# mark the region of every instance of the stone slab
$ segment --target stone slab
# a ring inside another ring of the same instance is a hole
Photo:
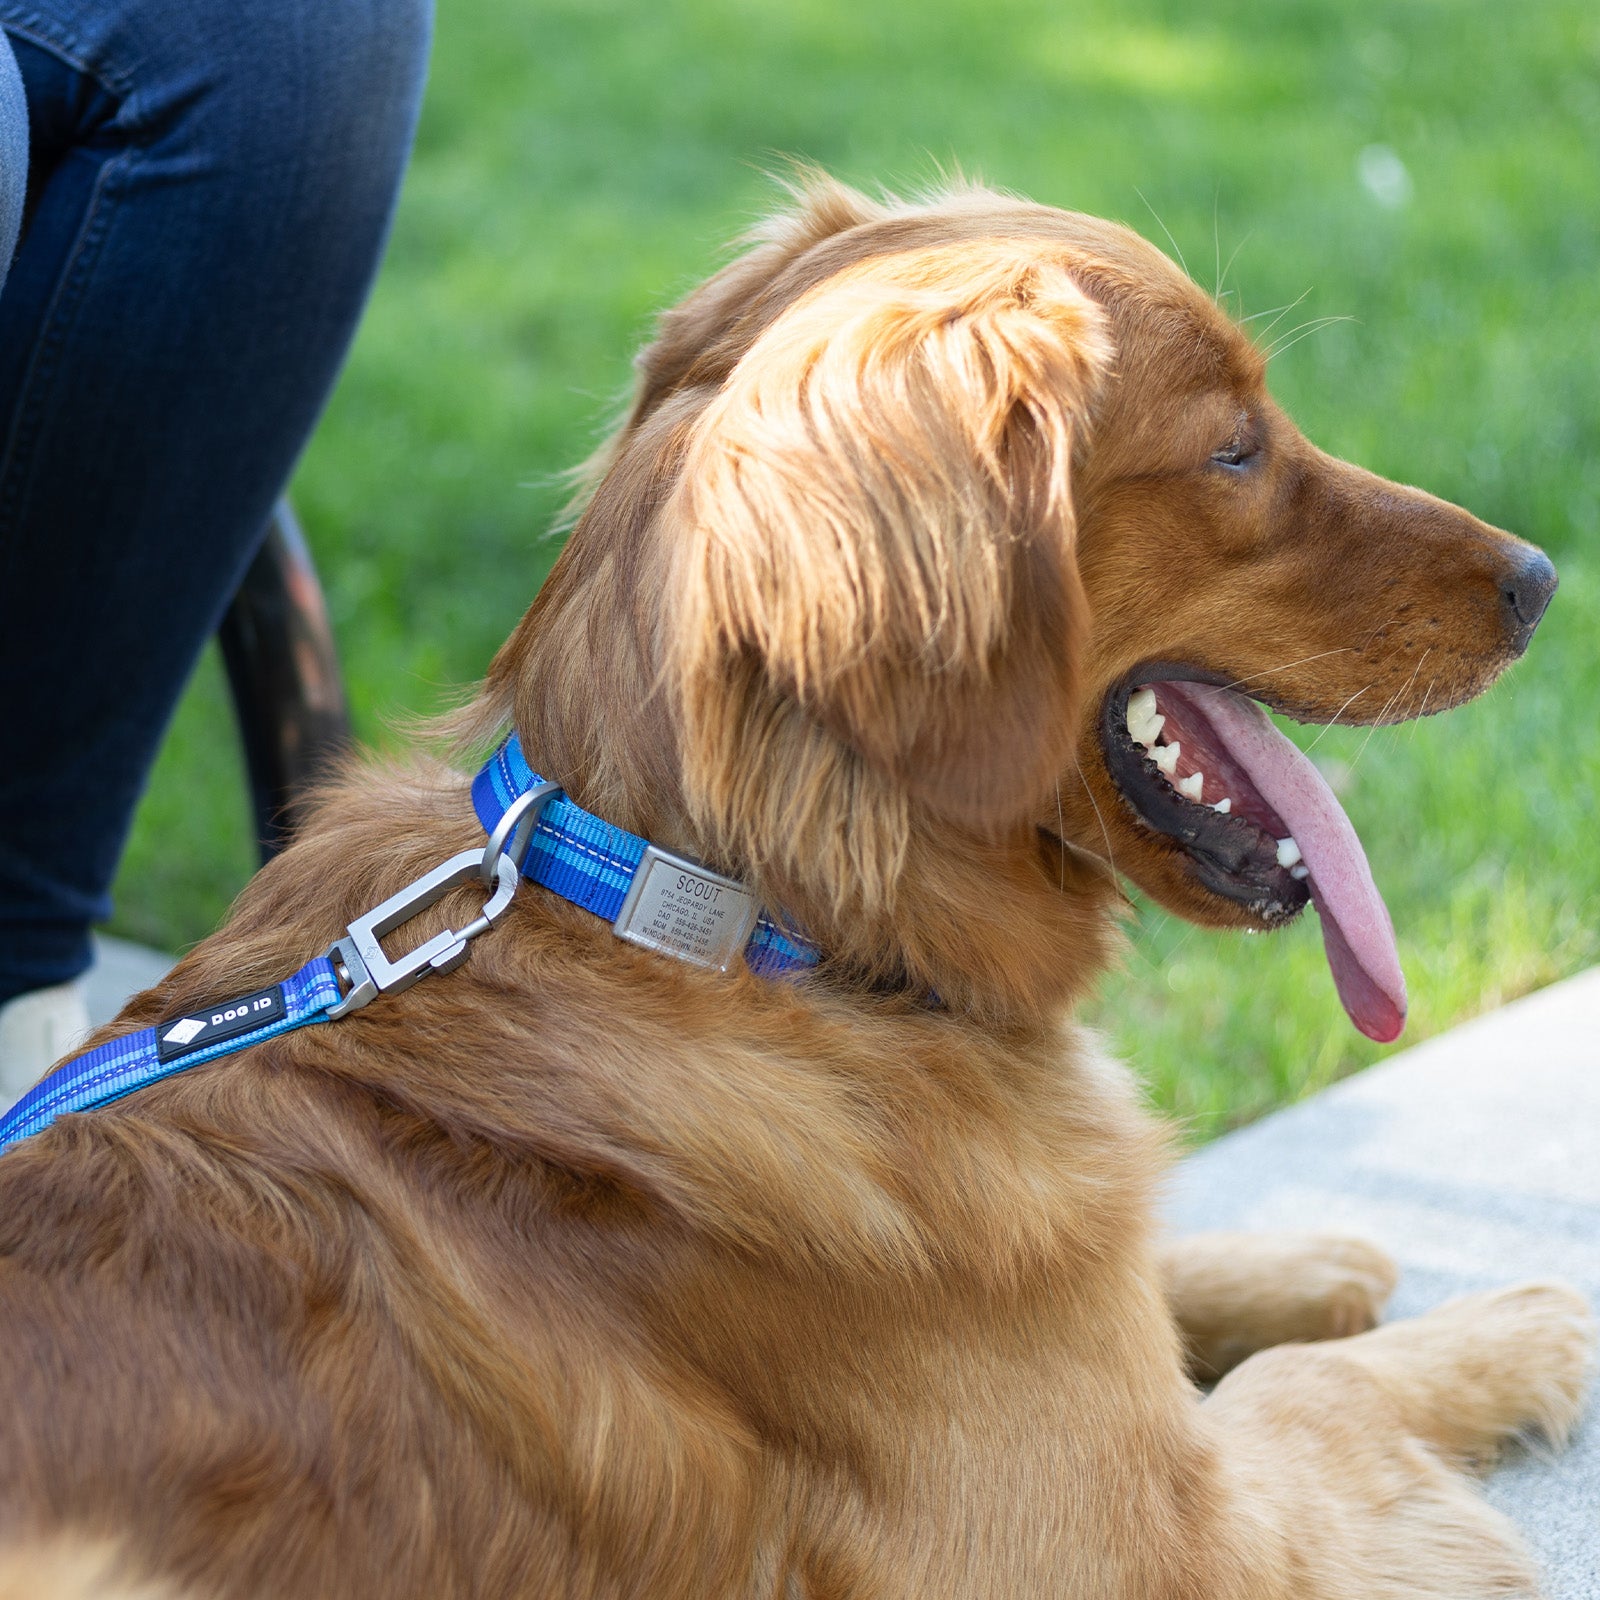
[[[95,963],[84,979],[85,1001],[93,1026],[97,1027],[113,1018],[132,995],[152,986],[161,979],[174,963],[174,958],[120,938],[98,934],[94,937]]]

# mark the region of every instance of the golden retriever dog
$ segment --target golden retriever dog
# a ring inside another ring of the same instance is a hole
[[[1443,710],[1480,692],[1524,649],[1555,582],[1540,553],[1454,507],[1318,453],[1267,397],[1262,354],[1168,259],[1123,227],[969,188],[920,204],[878,203],[818,177],[733,262],[666,315],[565,551],[453,734],[478,760],[514,728],[531,764],[594,815],[733,878],[823,953],[799,978],[709,969],[619,938],[603,918],[529,883],[459,968],[53,1124],[0,1157],[0,1582],[28,1594],[130,1592],[225,1600],[431,1597],[1123,1597],[1127,1600],[1462,1600],[1533,1592],[1518,1537],[1468,1481],[1519,1430],[1563,1436],[1582,1406],[1593,1336],[1585,1304],[1563,1286],[1522,1286],[1374,1328],[1394,1270],[1374,1248],[1331,1237],[1161,1239],[1153,1205],[1168,1151],[1128,1076],[1069,1015],[1116,951],[1120,875],[1199,924],[1269,929],[1315,904],[1337,985],[1358,1027],[1392,1038],[1406,1001],[1386,912],[1338,802],[1263,714],[1375,724]],[[109,1038],[283,979],[373,907],[454,853],[485,846],[465,768],[421,758],[349,772],[213,935],[104,1033]],[[485,891],[462,885],[393,939],[394,949],[477,917]]]

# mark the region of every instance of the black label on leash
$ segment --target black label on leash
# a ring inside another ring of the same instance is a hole
[[[282,985],[278,984],[222,1004],[197,1010],[158,1025],[156,1029],[159,1062],[167,1062],[282,1019],[287,1015]]]

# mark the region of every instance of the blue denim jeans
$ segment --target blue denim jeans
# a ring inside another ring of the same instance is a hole
[[[89,964],[88,927],[110,913],[109,889],[135,805],[184,683],[219,619],[334,382],[381,255],[421,100],[430,28],[429,0],[0,0],[0,217],[0,262],[10,256],[26,147],[26,204],[19,241],[0,295],[0,998],[71,978]],[[11,51],[27,98],[25,133]]]
[[[0,31],[0,289],[3,284],[20,228],[24,201],[27,163],[27,135],[26,104],[22,82],[6,36]]]

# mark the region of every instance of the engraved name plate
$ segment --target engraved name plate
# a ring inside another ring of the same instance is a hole
[[[626,940],[713,970],[726,971],[746,945],[757,915],[756,900],[743,885],[703,867],[649,845],[614,925],[614,931]]]

